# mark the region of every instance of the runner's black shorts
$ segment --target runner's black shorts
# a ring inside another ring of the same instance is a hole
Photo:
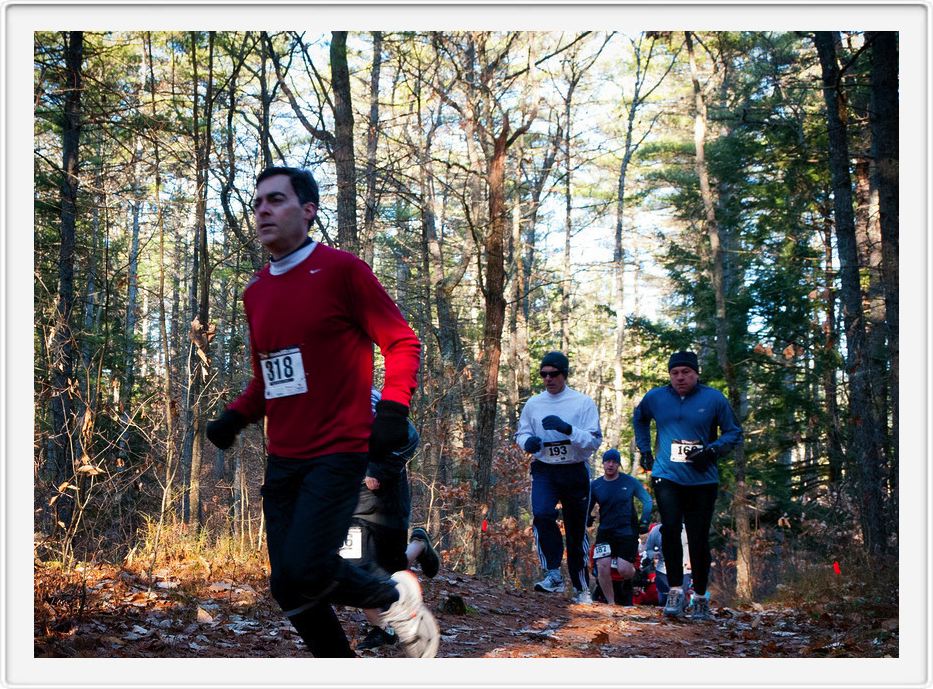
[[[604,543],[609,543],[611,550],[611,556],[616,558],[620,557],[630,562],[634,563],[638,552],[638,538],[633,534],[620,534],[613,532],[609,532],[598,530],[595,541],[596,545]]]

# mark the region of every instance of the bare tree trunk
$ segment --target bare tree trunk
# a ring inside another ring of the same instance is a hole
[[[521,404],[527,399],[530,389],[530,370],[522,355],[528,352],[527,324],[522,304],[526,286],[523,258],[524,249],[522,239],[522,207],[520,187],[516,186],[512,210],[512,229],[510,242],[509,261],[512,266],[512,279],[511,292],[508,307],[509,331],[508,341],[509,345],[507,364],[509,371],[508,383],[506,387],[508,418],[508,428],[518,428]],[[518,518],[524,501],[524,495],[517,491],[510,491],[508,495],[507,516]],[[514,173],[516,178],[520,178],[521,163],[517,162]],[[523,158],[523,153],[520,149],[515,156],[519,161]]]
[[[276,65],[276,71],[278,71],[278,65],[275,52],[267,33],[262,31],[260,35],[261,53],[261,61],[259,73],[260,89],[260,104],[261,108],[260,147],[262,154],[262,168],[273,166],[273,161],[270,144],[270,105],[272,100],[267,83],[267,61],[271,53],[272,58]]]
[[[475,454],[477,463],[476,486],[476,505],[483,513],[490,507],[491,473],[495,439],[495,426],[498,397],[498,379],[505,311],[504,284],[504,242],[508,224],[505,202],[505,164],[508,147],[530,126],[530,121],[510,137],[510,128],[506,118],[502,131],[494,140],[493,154],[487,165],[487,178],[489,193],[489,228],[485,237],[486,277],[484,295],[486,308],[484,321],[482,359],[482,387],[478,408]],[[480,557],[480,569],[485,567],[484,558]]]
[[[370,113],[367,131],[367,153],[365,173],[366,192],[365,201],[363,235],[361,241],[361,253],[363,260],[372,265],[374,257],[374,246],[375,222],[378,206],[376,183],[376,163],[379,134],[379,89],[382,58],[382,32],[376,30],[372,33],[373,43],[373,57],[370,81]]]
[[[652,38],[647,54],[643,56],[641,39],[637,42],[632,41],[635,60],[635,78],[631,100],[628,106],[624,143],[616,193],[616,217],[613,256],[613,302],[616,323],[615,342],[615,354],[613,358],[614,384],[613,388],[614,410],[611,433],[616,434],[608,439],[617,447],[621,437],[621,430],[628,422],[630,413],[625,404],[626,400],[624,380],[624,359],[626,322],[624,298],[625,260],[624,240],[627,172],[633,157],[652,127],[637,141],[633,140],[638,111],[644,101],[660,84],[664,76],[644,92],[645,81],[652,58],[654,43]],[[634,470],[631,453],[623,453],[623,467],[630,465]]]
[[[73,475],[75,461],[80,454],[74,444],[75,428],[72,388],[75,355],[74,340],[70,324],[74,302],[74,264],[77,199],[79,180],[79,149],[81,129],[81,112],[83,33],[78,30],[65,34],[65,81],[66,87],[62,134],[62,176],[60,190],[61,209],[58,294],[56,308],[56,320],[51,341],[52,368],[51,439],[48,458],[50,477],[57,485]],[[72,495],[67,490],[57,502],[55,520],[69,524],[76,504]]]
[[[209,32],[208,74],[204,104],[203,126],[205,130],[202,138],[201,133],[202,121],[199,117],[198,104],[199,85],[197,51],[197,35],[192,31],[192,62],[194,77],[193,137],[196,162],[196,207],[195,212],[196,234],[194,256],[199,258],[191,281],[196,284],[197,302],[197,312],[191,326],[191,343],[189,363],[189,386],[188,403],[191,422],[191,448],[187,508],[185,512],[185,523],[194,523],[199,527],[203,525],[204,518],[201,499],[200,482],[203,459],[203,410],[202,399],[208,379],[210,367],[210,342],[213,338],[214,328],[209,322],[209,290],[211,270],[207,239],[206,218],[207,180],[211,146],[210,125],[213,101],[213,62],[214,32]]]
[[[220,196],[227,228],[234,233],[241,247],[246,249],[253,270],[257,271],[263,266],[260,251],[254,238],[243,232],[239,216],[234,212],[231,202],[237,172],[235,149],[235,137],[234,116],[237,110],[237,94],[239,73],[248,54],[247,47],[248,31],[237,55],[228,56],[234,61],[234,66],[231,72],[228,89],[228,105],[226,117],[226,169]]]
[[[106,207],[106,203],[100,162],[97,163],[94,179],[94,201],[91,205],[91,219],[92,235],[86,270],[86,282],[83,299],[84,307],[84,314],[81,334],[76,339],[80,339],[81,360],[83,368],[87,371],[91,368],[93,338],[89,336],[96,332],[102,310],[100,294],[102,288],[106,291],[106,264],[104,268],[105,273],[102,279],[99,275],[98,256],[102,251],[106,257],[109,249],[107,231],[102,226],[101,211]],[[99,134],[97,140],[97,160],[102,161]],[[82,411],[78,410],[77,416],[81,417]],[[88,375],[88,388],[90,385],[90,379]]]
[[[898,36],[896,32],[867,32],[867,39],[872,45],[871,98],[870,115],[875,182],[873,186],[877,188],[882,247],[882,279],[885,303],[885,318],[888,342],[887,346],[889,358],[888,384],[891,403],[891,430],[886,436],[888,451],[888,484],[889,498],[886,524],[893,527],[897,524],[898,507],[899,369],[899,306],[898,283],[899,272],[898,255],[899,248],[898,125],[899,114],[898,87]]]
[[[516,428],[519,419],[520,395],[522,388],[522,373],[528,369],[521,366],[520,353],[527,350],[527,333],[524,313],[521,307],[523,294],[525,289],[521,224],[522,206],[519,189],[517,186],[512,207],[511,231],[507,261],[512,266],[510,284],[510,294],[507,313],[508,329],[508,352],[507,356],[508,378],[506,389],[509,428]],[[517,158],[521,160],[523,152],[520,148],[517,152]],[[520,179],[520,170],[514,174],[516,179]]]
[[[840,78],[832,32],[815,32],[814,40],[820,59],[829,135],[829,161],[833,190],[835,225],[841,277],[841,294],[846,332],[847,354],[846,360],[849,382],[850,454],[854,459],[859,475],[859,500],[861,523],[866,550],[871,556],[884,552],[886,540],[882,522],[879,427],[871,400],[867,349],[855,229],[846,125],[843,117]]]
[[[869,368],[869,389],[876,417],[882,425],[887,417],[888,400],[887,353],[887,329],[885,319],[885,305],[882,272],[882,252],[877,197],[877,190],[872,183],[876,176],[869,173],[872,166],[867,158],[863,157],[855,162],[855,213],[856,245],[861,273],[868,278],[863,297],[866,332],[866,364]],[[883,466],[888,465],[883,436],[879,442]]]
[[[741,398],[733,365],[729,358],[728,324],[726,309],[723,252],[719,226],[705,158],[705,142],[707,123],[707,112],[705,100],[699,81],[691,32],[685,32],[696,109],[694,135],[696,154],[695,163],[705,215],[705,226],[710,245],[711,273],[712,285],[715,297],[715,314],[717,359],[726,379],[730,401],[738,414],[741,408]],[[736,526],[737,548],[736,565],[736,594],[738,598],[748,600],[753,599],[754,585],[752,565],[752,535],[750,525],[746,482],[746,466],[744,450],[741,445],[733,451],[733,469],[735,481],[733,504],[733,513]]]
[[[824,307],[826,311],[826,319],[822,325],[823,337],[823,362],[822,383],[826,412],[826,418],[829,424],[827,432],[829,469],[829,484],[837,488],[842,479],[844,459],[838,405],[837,367],[833,365],[838,339],[836,324],[836,295],[833,286],[835,282],[835,271],[833,267],[832,232],[832,221],[827,208],[824,223],[824,280],[826,286],[824,290]]]
[[[428,128],[423,142],[409,141],[418,154],[418,186],[420,205],[424,270],[428,282],[426,298],[429,310],[433,306],[437,317],[438,369],[433,377],[435,384],[430,395],[437,411],[429,417],[434,441],[425,451],[424,469],[429,483],[428,491],[437,485],[446,485],[453,447],[454,421],[458,409],[462,407],[462,387],[460,376],[464,364],[463,347],[459,332],[456,310],[452,301],[453,291],[462,278],[467,268],[467,261],[462,261],[459,267],[446,272],[443,246],[437,231],[437,203],[431,148],[439,117]],[[442,522],[441,501],[428,500],[427,524],[436,530]],[[425,129],[419,106],[417,114],[418,132],[423,133]],[[420,106],[420,90],[415,94]]]
[[[501,337],[504,326],[505,305],[504,292],[504,242],[506,227],[504,187],[505,183],[504,170],[509,132],[507,122],[503,130],[495,139],[493,155],[487,164],[487,180],[489,192],[489,226],[485,238],[485,313],[481,357],[483,365],[482,374],[482,388],[478,407],[476,456],[477,464],[476,482],[477,490],[476,496],[478,507],[488,507],[498,391],[498,378],[501,349]]]
[[[330,47],[332,85],[334,96],[334,147],[333,152],[336,168],[337,190],[338,241],[341,249],[355,253],[359,251],[356,218],[356,176],[353,143],[353,117],[350,82],[346,51],[347,31],[333,31]]]
[[[624,416],[625,396],[624,373],[625,326],[624,287],[625,271],[624,228],[625,186],[627,168],[631,157],[626,147],[626,151],[621,165],[617,189],[617,206],[615,236],[613,256],[613,301],[616,325],[614,355],[612,363],[614,380],[613,388],[614,408],[612,427],[608,440],[617,448],[621,436],[621,432],[626,420]],[[628,129],[626,139],[627,145],[631,135],[631,128]],[[626,459],[628,453],[622,453]]]
[[[142,154],[141,142],[137,140],[133,162],[134,170],[134,196],[131,206],[131,236],[129,260],[127,270],[127,300],[123,334],[124,348],[124,366],[118,389],[119,398],[118,406],[123,427],[118,445],[120,456],[125,460],[129,454],[128,436],[131,420],[128,410],[132,404],[132,395],[135,379],[136,358],[135,335],[138,305],[138,276],[140,213],[144,194],[140,178],[140,169]]]
[[[540,167],[531,171],[530,175],[532,182],[527,210],[524,214],[525,229],[522,234],[524,238],[521,248],[521,253],[516,255],[516,270],[520,271],[519,314],[522,329],[521,340],[526,344],[528,339],[528,330],[532,325],[533,318],[530,308],[530,295],[534,288],[532,281],[536,250],[536,235],[537,219],[545,186],[550,178],[563,140],[563,129],[558,121],[549,137],[550,144],[546,151]],[[518,382],[518,400],[526,400],[531,394],[532,389],[530,375],[532,363],[529,359],[527,344],[523,345],[515,354],[514,366]],[[518,423],[515,418],[513,428]],[[519,156],[520,162],[524,156]]]
[[[154,176],[153,202],[156,212],[156,222],[159,238],[159,284],[158,291],[160,344],[165,358],[162,381],[162,389],[165,426],[165,467],[163,489],[154,552],[154,557],[157,551],[163,525],[173,506],[174,479],[176,474],[176,459],[174,431],[174,413],[172,375],[172,360],[168,332],[165,302],[165,232],[161,198],[161,153],[158,129],[153,138],[153,160]],[[158,122],[151,40],[151,36],[147,31],[146,38],[146,48],[149,69],[151,118],[153,123]]]
[[[571,150],[572,134],[573,96],[584,74],[594,63],[606,44],[607,38],[596,52],[582,61],[580,60],[579,45],[574,47],[563,62],[563,67],[569,69],[566,95],[562,95],[564,107],[564,159],[566,168],[564,180],[565,206],[565,225],[561,288],[560,320],[561,326],[560,349],[566,353],[570,347],[570,316],[573,287],[571,257],[571,244],[573,223],[572,218],[572,184],[573,158]]]
[[[560,308],[560,350],[567,353],[569,346],[569,323],[571,304],[572,278],[571,269],[572,201],[571,181],[572,175],[571,135],[572,125],[572,99],[579,77],[574,75],[564,99],[564,160],[565,164],[564,179],[564,203],[565,207],[564,242],[562,261],[560,292],[561,297]]]

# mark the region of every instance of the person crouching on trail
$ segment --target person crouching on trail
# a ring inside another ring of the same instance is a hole
[[[339,553],[350,562],[386,579],[392,572],[411,568],[417,561],[425,577],[432,578],[439,572],[440,558],[424,528],[418,527],[412,530],[410,539],[408,532],[411,508],[411,496],[406,465],[417,449],[421,438],[414,424],[408,420],[408,440],[405,446],[380,457],[370,456],[366,475],[360,488],[358,501],[344,546]],[[370,625],[369,632],[356,644],[356,650],[370,650],[385,645],[396,645],[399,638],[392,626],[384,623],[377,609],[365,609],[364,613]],[[371,401],[374,413],[380,397],[379,392],[373,388]]]
[[[650,562],[655,567],[655,581],[658,598],[658,605],[665,606],[670,588],[662,547],[661,524],[659,523],[651,527],[645,540],[644,549],[641,554],[643,567]],[[689,549],[687,541],[686,530],[682,528],[681,535],[681,548],[683,553],[682,590],[685,593],[691,589],[692,569],[689,557]]]

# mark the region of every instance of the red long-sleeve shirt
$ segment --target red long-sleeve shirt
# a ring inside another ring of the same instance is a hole
[[[367,264],[349,253],[318,244],[307,258],[283,274],[274,276],[267,265],[255,274],[244,291],[243,299],[249,327],[253,377],[245,390],[229,407],[253,422],[265,415],[268,453],[291,458],[308,458],[341,452],[366,452],[372,424],[370,394],[373,378],[373,342],[380,348],[385,360],[385,381],[381,399],[409,405],[415,387],[421,347],[419,340]],[[299,348],[308,392],[267,399],[261,366],[266,355],[294,347]]]

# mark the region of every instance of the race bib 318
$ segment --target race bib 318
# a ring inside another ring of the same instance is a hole
[[[295,395],[307,392],[307,382],[305,376],[301,354],[299,347],[292,347],[271,353],[261,358],[260,364],[265,384],[265,399],[271,399]]]

